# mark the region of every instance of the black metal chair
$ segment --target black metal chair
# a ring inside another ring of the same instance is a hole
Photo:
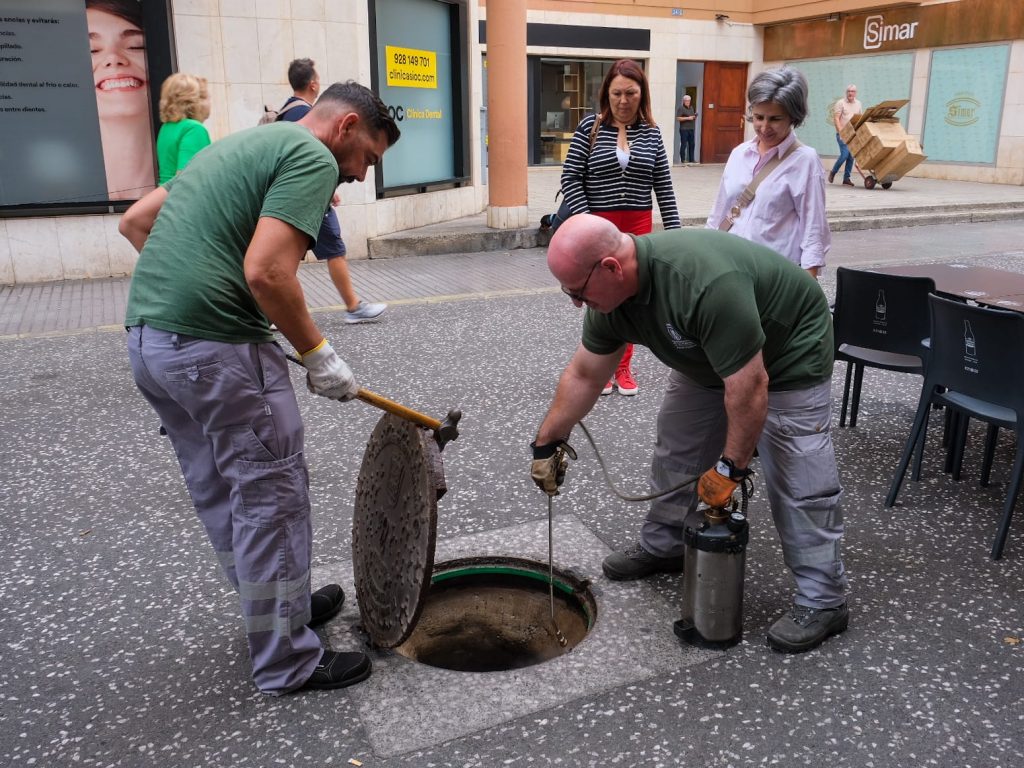
[[[1008,311],[974,306],[932,295],[929,300],[931,322],[930,348],[922,391],[912,428],[885,503],[887,507],[893,507],[913,452],[917,451],[912,478],[918,481],[932,403],[954,409],[966,417],[979,419],[991,425],[986,439],[983,479],[987,483],[991,465],[995,426],[1015,430],[1017,443],[1008,491],[991,554],[993,559],[1001,558],[1024,472],[1024,314]]]
[[[922,374],[924,350],[921,343],[928,335],[929,329],[927,296],[935,290],[934,280],[926,277],[911,277],[854,270],[841,267],[837,271],[836,297],[833,314],[836,360],[844,360],[847,366],[839,426],[845,427],[852,380],[853,397],[850,412],[850,428],[855,427],[859,408],[864,366],[906,373]]]

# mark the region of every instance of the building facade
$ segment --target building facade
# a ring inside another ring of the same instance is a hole
[[[857,82],[865,107],[882,100],[909,98],[901,119],[908,132],[921,138],[929,158],[913,175],[1024,184],[1024,5],[1016,0],[956,0],[947,3],[779,2],[772,0],[710,0],[685,8],[666,0],[563,2],[559,0],[527,0],[526,66],[528,75],[525,163],[559,165],[576,124],[594,108],[595,95],[610,62],[627,56],[642,63],[651,83],[654,117],[678,160],[675,110],[686,92],[697,110],[697,158],[704,163],[723,162],[734,145],[750,135],[744,94],[750,78],[764,67],[786,63],[802,69],[811,81],[813,113],[800,135],[825,157],[837,152],[825,113],[847,82]],[[285,71],[292,58],[313,58],[324,84],[353,78],[378,90],[398,120],[404,136],[363,183],[343,185],[339,215],[351,258],[365,257],[367,238],[481,212],[488,202],[487,5],[477,0],[142,0],[149,88],[148,128],[151,139],[159,126],[155,100],[162,78],[176,70],[207,78],[213,110],[207,124],[213,139],[255,126],[266,105],[276,109],[290,93]],[[126,275],[137,257],[115,228],[136,187],[113,180],[101,105],[94,104],[86,31],[89,0],[2,0],[0,18],[0,129],[8,149],[0,158],[0,284]],[[990,18],[990,24],[960,24],[969,17]]]

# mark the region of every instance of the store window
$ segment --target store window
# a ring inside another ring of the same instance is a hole
[[[532,57],[530,61],[531,79],[534,83],[536,96],[531,101],[531,114],[530,141],[533,164],[563,164],[574,131],[582,120],[597,109],[601,84],[611,64],[611,60],[588,60]]]

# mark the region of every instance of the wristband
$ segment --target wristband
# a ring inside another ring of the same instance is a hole
[[[748,468],[743,469],[737,468],[732,460],[722,455],[715,467],[717,473],[733,481],[739,481],[751,475],[752,471]]]
[[[304,358],[318,351],[324,347],[328,343],[326,338],[322,338],[321,342],[319,343],[313,348],[303,353],[300,353],[300,358]]]

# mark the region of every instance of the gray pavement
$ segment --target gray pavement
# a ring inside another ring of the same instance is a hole
[[[793,590],[763,496],[752,501],[743,643],[727,652],[696,653],[673,640],[680,580],[667,576],[625,586],[606,581],[597,567],[603,554],[634,541],[644,508],[616,501],[604,484],[592,451],[583,444],[556,505],[555,563],[595,582],[601,629],[569,655],[538,667],[506,673],[446,673],[375,651],[375,675],[355,688],[269,699],[252,687],[237,599],[221,577],[154,415],[134,389],[118,329],[126,280],[4,289],[0,294],[0,442],[3,561],[0,571],[0,764],[15,766],[346,766],[354,758],[367,767],[622,766],[964,766],[1024,766],[1024,529],[1017,519],[1001,562],[988,559],[1013,453],[1008,437],[1000,444],[990,488],[977,486],[981,450],[970,450],[959,484],[942,473],[939,446],[929,444],[921,483],[907,483],[895,511],[880,506],[917,402],[919,379],[869,370],[857,429],[835,429],[848,529],[844,555],[851,580],[851,627],[807,655],[783,656],[764,647],[764,629],[784,608]],[[324,269],[306,264],[300,274],[316,319],[365,385],[429,414],[463,409],[462,436],[444,451],[449,490],[438,506],[439,552],[446,556],[495,551],[543,559],[546,505],[527,477],[527,446],[578,336],[580,315],[552,284],[539,249],[352,262],[361,292],[393,304],[381,323],[346,327]],[[297,370],[293,375],[305,421],[314,513],[314,584],[339,578],[351,599],[323,635],[336,648],[362,647],[351,581],[351,515],[358,464],[379,412],[362,403],[339,404],[306,395]],[[953,260],[1024,272],[1024,221],[837,233],[830,265]],[[643,491],[664,370],[646,350],[637,350],[638,397],[604,397],[586,420],[621,486]],[[830,296],[835,284],[830,269],[821,283]],[[837,366],[836,405],[844,369]]]

